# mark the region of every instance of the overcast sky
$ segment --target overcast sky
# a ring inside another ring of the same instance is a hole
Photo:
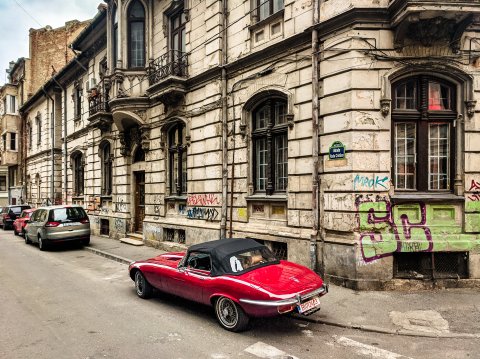
[[[81,21],[93,18],[96,15],[98,6],[103,0],[0,0],[0,86],[6,82],[6,70],[10,61],[15,61],[21,57],[29,57],[29,28],[37,29],[49,25],[53,28],[64,26],[65,22],[76,19]]]

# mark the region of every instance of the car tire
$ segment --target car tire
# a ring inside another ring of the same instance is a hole
[[[38,237],[38,244],[39,248],[41,251],[45,251],[46,249],[46,243],[45,245],[44,241],[40,235]]]
[[[26,231],[23,231],[24,239],[26,244],[31,244],[30,238],[29,240],[28,237],[25,232]]]
[[[215,313],[218,321],[223,328],[230,331],[235,332],[239,332],[245,330],[247,327],[249,322],[249,318],[240,306],[232,300],[226,297],[220,297],[215,303]]]
[[[15,226],[13,231],[15,236],[18,236],[19,234],[15,228]]]
[[[141,298],[146,299],[150,298],[152,296],[153,292],[153,287],[148,282],[141,271],[139,269],[135,274],[135,286],[137,295]]]
[[[88,246],[90,243],[90,238],[86,239],[81,241],[83,242],[81,242],[83,246]]]
[[[5,222],[4,220],[3,222],[3,226],[2,227],[4,231],[8,229],[8,227]]]

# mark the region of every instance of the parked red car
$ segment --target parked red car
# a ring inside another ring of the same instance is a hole
[[[154,288],[191,300],[213,306],[219,323],[224,328],[231,331],[241,331],[247,327],[250,317],[265,317],[294,312],[308,315],[320,309],[320,297],[328,293],[328,288],[317,274],[304,266],[284,260],[278,260],[266,246],[252,239],[223,239],[190,246],[186,253],[178,252],[163,254],[148,260],[132,262],[129,267],[130,278],[135,282],[137,295],[143,299],[151,296]]]
[[[32,214],[35,210],[36,209],[25,209],[21,212],[20,216],[17,217],[13,223],[14,234],[23,236],[25,235],[25,231],[26,221],[29,220]]]

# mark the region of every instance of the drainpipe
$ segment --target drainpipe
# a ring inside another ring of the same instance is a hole
[[[319,23],[319,0],[314,0],[313,5],[313,20],[312,41],[312,204],[312,219],[313,217],[312,231],[310,239],[310,266],[312,270],[316,270],[317,264],[317,240],[319,236],[320,222],[319,195],[319,145],[319,93],[318,89],[319,85],[319,55],[318,50],[319,48],[318,31],[315,26]],[[324,250],[324,241],[322,238],[322,272],[324,272],[323,254]]]
[[[44,87],[45,86],[42,86],[42,90],[44,93],[46,98],[51,100],[52,104],[52,107],[50,119],[51,141],[52,141],[51,146],[51,177],[50,190],[51,204],[53,204],[54,194],[54,178],[55,180],[54,171],[54,147],[55,139],[54,126],[55,106],[55,102],[53,98],[48,94]],[[48,105],[47,108],[48,110]]]
[[[228,18],[227,20],[228,12],[227,14],[228,9],[227,0],[223,0],[222,3],[223,7],[222,18],[222,48],[221,65],[222,69],[221,74],[222,113],[222,199],[221,214],[220,235],[220,239],[225,238],[226,236],[227,212],[228,180],[228,118],[227,95],[227,71],[225,67],[227,63],[227,28]],[[229,204],[233,207],[233,202]],[[232,171],[232,180],[234,175]],[[233,186],[231,190],[233,194]]]

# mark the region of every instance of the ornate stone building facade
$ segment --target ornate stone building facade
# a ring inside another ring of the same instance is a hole
[[[91,23],[71,44],[78,56],[46,83],[49,96],[39,96],[24,109],[27,122],[37,112],[55,113],[50,148],[52,200],[83,204],[89,211],[94,233],[119,238],[132,235],[154,246],[172,247],[230,236],[255,238],[266,243],[280,256],[315,268],[332,280],[356,288],[383,288],[402,283],[405,278],[440,280],[455,278],[456,285],[480,279],[480,198],[480,120],[475,110],[478,93],[478,4],[470,0],[462,3],[400,0],[336,1],[253,0],[205,1],[108,0]],[[27,178],[46,170],[27,163]]]

